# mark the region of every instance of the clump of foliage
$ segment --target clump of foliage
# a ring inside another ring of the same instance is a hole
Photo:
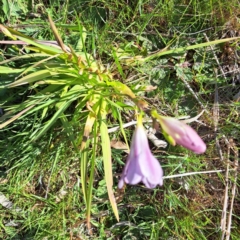
[[[216,57],[223,60],[227,57],[223,50],[227,47],[236,52],[238,48],[238,36],[228,35],[220,40],[216,30],[210,37],[217,40],[209,40],[200,33],[223,22],[230,14],[235,12],[235,1],[231,8],[220,1],[203,4],[196,1],[180,3],[171,1],[166,4],[151,1],[131,3],[109,1],[107,5],[100,1],[67,2],[59,6],[55,1],[48,7],[48,15],[44,4],[29,3],[27,16],[34,16],[21,20],[26,24],[40,24],[40,28],[27,27],[18,31],[13,27],[1,26],[4,49],[0,68],[1,76],[1,87],[0,91],[1,103],[1,181],[3,185],[3,192],[17,207],[2,208],[2,238],[32,238],[41,239],[45,237],[64,238],[84,237],[105,239],[119,236],[125,239],[164,239],[172,237],[192,239],[212,239],[221,234],[219,227],[221,216],[223,202],[218,193],[224,191],[224,178],[221,172],[223,168],[227,169],[225,194],[231,186],[236,187],[236,176],[231,174],[229,163],[220,158],[217,163],[210,161],[216,159],[215,145],[222,136],[234,132],[233,144],[226,147],[220,142],[221,149],[228,151],[228,159],[232,159],[230,151],[235,153],[233,163],[238,158],[235,141],[239,135],[237,118],[238,102],[234,102],[226,113],[228,120],[211,118],[213,95],[219,88],[219,94],[223,96],[222,88],[230,89],[231,79],[227,74],[217,77],[215,69],[220,67],[215,61]],[[125,190],[116,190],[118,177],[122,170],[125,155],[123,151],[116,148],[111,149],[114,138],[128,150],[128,141],[131,137],[131,133],[124,129],[124,122],[134,119],[136,110],[144,110],[150,116],[151,108],[156,108],[161,114],[179,116],[206,110],[203,116],[206,125],[198,128],[208,145],[207,155],[196,156],[180,148],[168,147],[167,151],[159,151],[153,147],[154,154],[161,159],[166,176],[217,169],[219,175],[195,175],[180,179],[170,178],[162,189],[148,190],[141,187],[129,187]],[[47,15],[57,18],[60,10],[63,14],[61,18],[62,22],[55,25],[49,16],[50,29],[41,24]],[[26,12],[18,5],[14,3],[12,21],[21,19]],[[8,2],[3,1],[2,10],[4,14],[3,20],[10,19]],[[238,220],[236,212],[233,221],[232,238],[238,235]],[[119,124],[119,131],[110,135],[109,128]],[[212,127],[216,136],[209,139],[205,136]],[[77,15],[74,9],[80,6],[82,10],[81,15]],[[221,10],[219,19],[211,13]],[[50,38],[53,33],[55,41],[42,40]],[[222,237],[226,233],[222,224]],[[31,13],[40,14],[41,19]],[[225,202],[229,198],[225,195]],[[216,124],[217,119],[221,125]]]

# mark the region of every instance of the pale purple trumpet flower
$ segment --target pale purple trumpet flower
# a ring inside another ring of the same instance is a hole
[[[169,117],[159,116],[158,119],[160,123],[164,133],[166,137],[172,145],[176,145],[176,143],[190,150],[191,150],[197,154],[201,154],[205,152],[206,150],[206,145],[194,129],[193,129],[188,125],[174,118]]]
[[[118,188],[122,188],[124,185],[124,183],[133,185],[137,184],[141,182],[148,188],[154,188],[158,185],[163,185],[163,171],[158,160],[153,156],[149,148],[148,140],[140,117],[135,131],[133,136],[129,155],[120,180],[118,184]]]

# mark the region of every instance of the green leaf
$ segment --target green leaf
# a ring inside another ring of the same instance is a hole
[[[101,141],[103,156],[104,167],[105,177],[108,193],[109,199],[114,213],[117,220],[118,221],[119,221],[119,217],[116,200],[114,194],[112,187],[113,187],[112,165],[111,155],[111,151],[110,140],[109,138],[107,125],[102,121],[101,124],[100,129],[101,137]]]
[[[59,46],[55,45],[48,44],[44,44],[44,42],[37,42],[33,40],[26,37],[24,37],[17,35],[17,37],[18,39],[36,47],[43,51],[43,52],[48,53],[52,55],[59,54],[63,53],[63,51]]]
[[[12,68],[8,67],[0,66],[0,73],[5,74],[19,73],[25,70],[23,69]]]
[[[81,178],[81,184],[84,197],[85,202],[87,205],[87,171],[88,155],[88,151],[87,151],[89,144],[90,141],[88,140],[85,145],[86,149],[85,150],[81,150],[80,166]]]
[[[4,13],[7,17],[9,20],[10,16],[10,11],[9,0],[2,0],[2,9]]]
[[[48,57],[49,55],[50,54],[42,53],[30,53],[32,54],[28,54],[20,56],[16,56],[9,59],[7,59],[5,60],[0,62],[0,65],[15,61],[17,61],[23,59],[33,59],[39,57]]]
[[[128,96],[132,98],[133,99],[137,97],[135,95],[132,91],[128,86],[118,81],[114,81],[110,82],[111,81],[107,82],[107,85],[112,86],[114,89],[115,90],[119,92],[121,94],[127,95]]]
[[[36,72],[35,72],[23,77],[20,79],[12,83],[7,85],[7,87],[12,88],[10,87],[15,87],[20,86],[26,84],[32,83],[37,81],[42,80],[47,77],[57,75],[59,74],[55,72],[49,72],[51,71],[46,69],[44,70],[40,70]]]

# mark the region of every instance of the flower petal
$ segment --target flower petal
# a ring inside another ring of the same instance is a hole
[[[189,149],[198,154],[204,153],[206,150],[206,145],[196,132],[196,131],[191,128],[190,126],[186,125],[185,126],[185,130],[186,134],[177,139],[176,138],[176,142],[184,147]]]
[[[158,160],[153,156],[149,148],[148,140],[144,129],[142,125],[139,123],[134,133],[132,141],[129,155],[127,159],[127,162],[124,169],[119,182],[118,187],[122,188],[125,183],[134,185],[142,181],[146,187],[150,188],[154,188],[158,185],[163,185],[163,171]]]
[[[147,185],[163,185],[163,171],[159,162],[152,154],[148,148],[148,153],[147,151],[143,154],[141,156],[139,160],[140,164],[140,168],[143,176],[145,177],[144,179],[146,180],[144,184],[148,187]]]
[[[142,180],[142,174],[140,169],[138,160],[137,158],[133,158],[128,161],[128,166],[126,166],[126,172],[124,177],[124,181],[128,184],[134,185],[138,183]]]

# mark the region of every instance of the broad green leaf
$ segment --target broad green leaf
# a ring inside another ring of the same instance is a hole
[[[184,47],[182,47],[174,49],[163,51],[162,52],[153,54],[154,55],[149,56],[149,60],[150,59],[153,57],[157,57],[170,54],[176,54],[180,53],[185,52],[188,50],[190,50],[200,48],[206,47],[212,45],[214,45],[231,41],[235,40],[239,40],[240,38],[240,37],[232,37],[234,38],[230,38],[220,39],[216,40],[202,43],[188,46]]]
[[[15,105],[12,105],[5,109],[7,111],[4,115],[0,117],[0,121],[2,122],[6,120],[7,119],[11,118],[14,120],[12,122],[17,119],[19,118],[25,117],[39,110],[56,102],[59,99],[50,99],[44,95],[42,93],[39,97],[38,93],[34,98],[30,98],[23,102],[23,103]],[[7,125],[11,122],[7,123],[2,123]],[[17,114],[15,113],[20,112]],[[13,115],[16,114],[16,116]]]
[[[23,77],[20,79],[12,83],[7,85],[7,87],[11,88],[12,87],[22,86],[21,85],[32,83],[41,80],[50,76],[58,75],[58,73],[49,71],[50,70],[44,69],[46,70],[40,70]]]
[[[107,85],[111,86],[121,94],[127,95],[128,96],[132,98],[132,99],[136,98],[135,94],[132,91],[128,86],[118,81],[111,81],[107,82]]]
[[[91,111],[88,115],[86,123],[84,128],[84,132],[82,137],[81,140],[81,148],[79,149],[83,150],[85,149],[87,140],[89,136],[89,135],[92,130],[93,125],[96,119],[96,115],[92,112]]]
[[[28,115],[38,111],[42,109],[43,109],[43,111],[49,110],[48,109],[48,107],[54,104],[59,100],[55,98],[56,99],[47,99],[44,95],[41,99],[37,100],[37,98],[35,101],[33,100],[23,102],[27,105],[31,104],[29,103],[34,103],[35,105],[35,107],[27,112],[26,113],[24,116],[25,117]],[[42,113],[42,118],[43,118],[46,113],[46,111],[44,115],[44,113]],[[45,109],[47,110],[44,110]]]
[[[96,119],[96,115],[99,110],[99,105],[101,100],[99,100],[99,95],[93,95],[89,97],[91,98],[90,99],[87,103],[86,106],[89,111],[89,112],[86,123],[84,129],[81,146],[81,150],[85,149],[85,145],[90,133],[92,132],[92,128],[94,123]],[[93,105],[93,108],[91,108],[90,104]]]
[[[81,180],[81,184],[84,198],[86,205],[87,203],[87,171],[88,155],[88,151],[87,149],[89,146],[90,141],[88,140],[87,140],[85,145],[86,149],[82,150],[81,150],[80,154],[81,152],[80,164]]]
[[[112,187],[113,187],[112,165],[111,155],[111,151],[110,140],[109,138],[107,125],[102,121],[101,124],[100,128],[101,138],[101,142],[103,155],[104,169],[105,177],[108,193],[109,199],[114,213],[117,220],[118,221],[119,221],[119,217],[116,200],[114,194]]]
[[[19,73],[24,71],[24,69],[11,68],[9,67],[0,66],[0,73],[5,74]]]
[[[59,54],[55,55],[54,55],[43,59],[39,61],[34,64],[30,65],[26,70],[21,73],[19,77],[23,75],[24,75],[28,74],[26,73],[33,70],[38,66],[39,66],[44,63],[52,59],[57,57],[58,55]]]
[[[44,42],[38,42],[36,41],[25,37],[17,36],[18,39],[36,47],[37,47],[43,51],[43,52],[48,53],[52,55],[63,53],[63,50],[56,45],[44,44]]]
[[[9,2],[10,4],[9,0],[2,0],[2,9],[4,13],[7,17],[9,20],[10,14],[10,9]]]
[[[99,105],[101,101],[101,99],[94,104],[93,109],[90,109],[86,122],[83,135],[82,140],[80,151],[83,152],[81,159],[81,168],[82,186],[84,197],[86,204],[87,212],[86,210],[87,224],[89,230],[90,228],[90,218],[91,212],[92,192],[93,184],[94,172],[95,160],[96,156],[97,138],[97,134],[96,125],[97,127],[96,119],[96,115],[99,110]],[[90,132],[92,132],[93,124],[94,126],[94,137],[93,148],[92,159],[90,165],[91,166],[90,173],[89,183],[87,186],[87,174],[88,150],[87,148],[89,144],[90,140],[88,140]],[[93,98],[94,100],[94,95]]]
[[[106,98],[106,101],[110,103],[108,104],[110,104],[114,107],[121,110],[123,109],[121,105],[112,101],[108,98]],[[126,106],[128,106],[127,104]]]
[[[43,134],[60,118],[66,129],[70,135],[71,135],[70,131],[66,124],[67,124],[67,120],[63,118],[63,121],[61,118],[66,116],[63,113],[70,105],[72,102],[81,96],[79,92],[81,88],[81,86],[79,86],[76,85],[70,89],[67,93],[65,89],[64,89],[60,91],[64,91],[64,94],[62,94],[60,100],[56,98],[52,99],[49,99],[47,102],[43,103],[39,104],[41,105],[34,107],[36,108],[32,111],[36,111],[43,108],[44,109],[50,105],[54,104],[55,102],[57,111],[56,112],[53,116],[44,126],[41,130],[40,132],[33,134],[35,135],[33,139],[35,140],[37,139]],[[55,90],[57,88],[53,88],[50,86],[43,91],[46,91],[51,89]],[[43,95],[43,92],[40,92],[39,95]],[[73,96],[74,93],[78,94],[76,95],[78,96]],[[74,141],[72,145],[76,146]],[[44,100],[45,96],[42,100]]]
[[[44,58],[49,56],[49,54],[43,53],[30,53],[32,54],[28,54],[21,56],[16,56],[9,59],[7,59],[3,61],[0,62],[0,65],[15,61],[17,61],[21,59],[29,59],[29,58],[31,59],[39,57],[44,57]]]
[[[43,120],[45,118],[46,114],[49,109],[49,106],[45,106],[47,107],[44,107],[42,112],[41,119]]]
[[[7,28],[1,24],[0,25],[0,31],[2,31],[4,35],[5,35],[10,38],[14,40],[16,40],[16,37],[11,34],[11,31],[7,30],[9,29]]]
[[[71,80],[75,80],[71,78],[67,79],[68,78],[62,79],[57,78],[58,79],[53,79],[47,80],[49,79],[43,80],[37,82],[35,83],[39,85],[44,84],[59,85],[73,85],[77,83]]]
[[[84,132],[82,137],[80,137],[78,143],[81,141],[81,150],[85,149],[85,145],[90,133],[91,133],[93,125],[96,119],[96,114],[97,114],[99,110],[99,106],[101,102],[100,95],[96,94],[92,94],[90,93],[88,97],[89,100],[87,101],[86,106],[86,107],[89,111],[89,112],[84,129]],[[91,107],[92,106],[94,107]]]

